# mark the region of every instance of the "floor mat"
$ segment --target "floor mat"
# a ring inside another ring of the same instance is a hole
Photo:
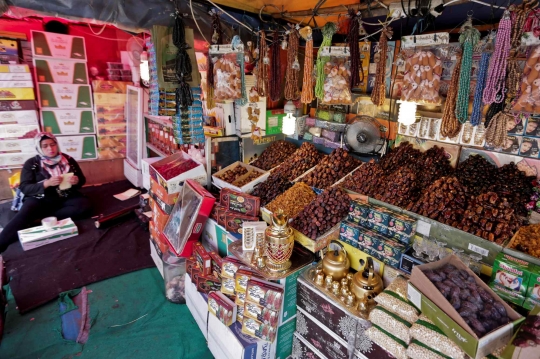
[[[165,298],[163,292],[163,281],[156,268],[138,271],[89,285],[87,289],[92,291],[88,296],[90,307],[90,317],[94,319],[88,342],[84,346],[63,340],[60,333],[61,323],[57,302],[51,302],[25,315],[18,314],[14,301],[10,298],[7,315],[6,331],[0,347],[0,358],[21,359],[77,359],[107,359],[208,359],[212,358],[202,334],[186,306],[169,303]],[[123,325],[141,317],[142,318],[130,324]]]
[[[8,275],[11,279],[10,286],[20,312],[24,313],[57,297],[59,293],[133,271],[154,266],[149,251],[149,234],[139,226],[133,214],[120,223],[107,229],[96,229],[92,219],[76,221],[80,235],[25,252],[18,243],[11,245],[3,255]],[[122,202],[111,196],[133,187],[127,180],[106,185],[84,188],[83,192],[92,200],[94,214],[109,214],[138,202],[138,197]],[[5,203],[0,212],[2,223],[6,216]]]

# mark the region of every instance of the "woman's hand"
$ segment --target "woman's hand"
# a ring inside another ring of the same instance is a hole
[[[55,176],[57,177],[52,177],[48,179],[43,182],[44,188],[47,188],[53,186],[58,186],[62,181],[63,177],[61,176]]]
[[[79,182],[79,178],[76,176],[72,176],[69,181],[71,185],[77,185]]]

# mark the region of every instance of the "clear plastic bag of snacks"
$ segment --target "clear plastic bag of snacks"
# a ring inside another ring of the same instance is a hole
[[[419,48],[414,52],[409,51],[405,53],[405,71],[401,95],[401,100],[414,102],[422,104],[440,104],[441,102],[439,91],[443,69],[441,57],[437,56],[437,51],[430,48]]]
[[[519,95],[514,102],[513,107],[514,111],[538,114],[540,111],[540,44],[539,46],[533,47],[529,50],[529,54],[523,70],[523,74],[519,89]]]
[[[322,56],[330,58],[324,65],[325,80],[324,81],[324,96],[322,100],[322,104],[339,104],[346,105],[352,103],[352,95],[350,89],[350,80],[351,76],[350,63],[350,51],[348,47],[322,47]]]
[[[212,45],[210,48],[209,53],[212,58],[214,75],[214,98],[216,101],[233,100],[242,98],[242,89],[244,85],[242,79],[243,45],[234,46],[229,44],[230,45]]]

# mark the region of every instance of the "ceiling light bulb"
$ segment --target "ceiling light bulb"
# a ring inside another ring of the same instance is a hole
[[[414,102],[402,101],[398,101],[400,104],[398,116],[398,122],[403,124],[407,126],[414,124],[416,121],[416,114],[417,104]]]
[[[291,113],[287,113],[287,115],[283,118],[282,123],[282,130],[283,134],[290,136],[294,135],[294,134],[296,130],[296,117],[294,117]]]

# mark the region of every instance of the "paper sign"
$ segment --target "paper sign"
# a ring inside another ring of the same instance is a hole
[[[430,232],[431,224],[428,223],[418,219],[417,224],[416,232],[429,237]]]
[[[70,181],[74,174],[72,173],[65,173],[67,174],[63,174],[63,178],[61,183],[59,185],[59,189],[61,190],[65,190],[71,188],[72,186],[70,182]]]

